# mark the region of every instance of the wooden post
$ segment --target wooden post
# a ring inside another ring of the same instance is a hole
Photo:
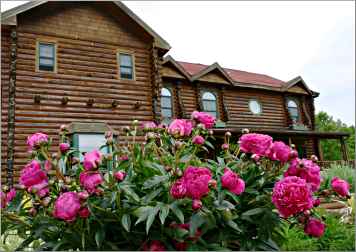
[[[345,141],[343,137],[340,137],[341,148],[342,156],[344,161],[347,161],[348,159],[347,147]]]
[[[323,156],[323,152],[320,139],[318,139],[320,138],[316,139],[317,143],[317,147],[318,157],[320,161],[323,161],[324,160]]]
[[[289,145],[290,147],[292,145],[292,141],[291,137],[288,137]]]

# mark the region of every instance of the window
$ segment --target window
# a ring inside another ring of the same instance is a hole
[[[161,93],[161,109],[162,119],[162,123],[167,124],[169,124],[171,120],[173,115],[172,104],[172,98],[171,91],[167,88],[162,88]]]
[[[213,93],[209,92],[204,92],[202,96],[202,99],[203,111],[208,113],[217,118],[217,110],[216,97]]]
[[[293,122],[297,122],[299,119],[299,114],[298,107],[297,103],[293,100],[288,100],[287,106],[288,108],[289,114]]]
[[[254,114],[261,114],[262,112],[262,107],[259,101],[257,100],[250,100],[249,103],[249,107],[250,111]]]
[[[37,55],[38,57],[37,62],[38,66],[38,70],[42,71],[46,71],[55,72],[56,70],[56,45],[53,43],[42,42],[38,42],[37,47]]]
[[[73,137],[73,146],[79,150],[80,154],[79,157],[82,162],[84,157],[83,153],[89,152],[95,150],[93,149],[97,149],[101,151],[104,155],[107,151],[106,147],[100,150],[101,145],[102,146],[106,144],[106,142],[105,135],[101,133],[100,134],[90,133],[75,133]]]
[[[131,54],[125,53],[119,53],[119,70],[120,78],[122,79],[126,79],[133,80],[134,78],[134,66],[133,57]]]

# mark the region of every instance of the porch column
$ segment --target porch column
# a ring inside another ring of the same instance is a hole
[[[346,161],[348,160],[348,156],[347,147],[345,141],[346,140],[342,137],[340,137],[341,150],[342,154],[343,160]]]
[[[323,161],[324,160],[323,156],[323,152],[321,144],[321,141],[318,137],[315,141],[316,141],[317,147],[317,154],[320,161]]]

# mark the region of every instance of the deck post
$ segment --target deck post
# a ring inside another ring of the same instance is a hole
[[[342,154],[343,160],[346,161],[348,160],[348,156],[347,147],[345,141],[346,140],[342,137],[340,137],[341,150]]]
[[[323,152],[321,144],[321,142],[320,138],[318,138],[316,139],[317,145],[317,151],[319,160],[322,161],[324,160],[323,156]]]

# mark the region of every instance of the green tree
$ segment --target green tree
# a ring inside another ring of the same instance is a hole
[[[346,143],[350,159],[354,159],[355,147],[355,126],[353,125],[349,126],[339,120],[334,120],[334,118],[326,113],[327,112],[320,111],[315,118],[316,130],[324,132],[347,132],[351,136],[346,139]],[[321,142],[322,149],[325,160],[338,160],[342,159],[340,141],[333,139],[322,139]]]

